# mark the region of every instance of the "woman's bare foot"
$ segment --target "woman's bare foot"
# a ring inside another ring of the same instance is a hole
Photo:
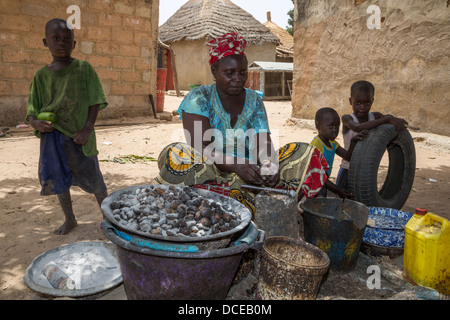
[[[64,235],[70,232],[71,230],[77,226],[77,221],[75,220],[66,220],[59,228],[54,231],[54,233],[60,235]]]

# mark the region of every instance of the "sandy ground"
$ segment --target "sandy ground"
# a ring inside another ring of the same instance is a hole
[[[67,235],[61,236],[52,232],[63,223],[63,216],[56,196],[41,197],[37,171],[39,152],[39,140],[33,136],[30,128],[24,129],[11,128],[8,134],[0,139],[0,276],[0,299],[35,299],[37,295],[24,284],[23,277],[28,266],[39,255],[53,248],[79,241],[107,240],[99,226],[102,216],[93,196],[85,193],[76,187],[72,187],[72,199],[75,214],[78,220],[78,226]],[[140,184],[152,184],[158,171],[156,162],[148,161],[122,164],[111,160],[129,155],[153,157],[157,158],[161,150],[169,143],[180,140],[181,121],[177,119],[170,121],[156,120],[152,117],[144,118],[125,119],[113,122],[98,121],[97,138],[100,164],[109,192]],[[412,192],[403,210],[413,212],[415,207],[423,207],[437,214],[450,218],[448,203],[450,199],[450,137],[441,136],[420,132],[411,132],[416,142],[417,164],[416,176]],[[316,133],[311,120],[290,119],[291,111],[290,102],[266,102],[271,129],[279,138],[274,141],[278,147],[290,141],[310,142]],[[168,114],[177,109],[182,98],[166,95],[165,110]],[[331,179],[336,177],[340,161],[336,160]]]

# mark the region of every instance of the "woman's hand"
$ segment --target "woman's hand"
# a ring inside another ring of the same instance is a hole
[[[37,120],[35,117],[34,119],[30,119],[30,125],[36,130],[43,133],[49,132],[53,132],[55,129],[54,127],[50,126],[51,122],[43,120]]]
[[[263,179],[260,173],[260,167],[254,164],[243,164],[239,165],[236,165],[234,170],[236,174],[246,181],[247,181],[252,184],[257,185],[261,185],[263,181]]]
[[[264,184],[270,187],[274,187],[277,183],[278,182],[280,177],[278,164],[275,163],[270,161],[263,161],[260,168],[260,174],[263,180]]]

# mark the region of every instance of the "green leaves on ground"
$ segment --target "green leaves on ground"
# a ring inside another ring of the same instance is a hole
[[[129,155],[125,155],[125,156],[118,157],[114,157],[111,161],[110,159],[106,160],[100,160],[100,162],[113,162],[123,164],[131,163],[133,164],[137,162],[148,162],[157,161],[157,159],[152,157],[146,156]]]

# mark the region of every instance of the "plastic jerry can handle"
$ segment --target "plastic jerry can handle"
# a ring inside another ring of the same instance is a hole
[[[428,233],[436,234],[441,233],[446,224],[450,223],[449,222],[448,220],[438,215],[428,212],[427,215],[427,219],[423,221],[423,227],[425,227],[424,231]]]
[[[443,217],[438,215],[431,212],[428,212],[427,215],[433,220],[440,222],[442,225],[450,223],[447,219]]]

